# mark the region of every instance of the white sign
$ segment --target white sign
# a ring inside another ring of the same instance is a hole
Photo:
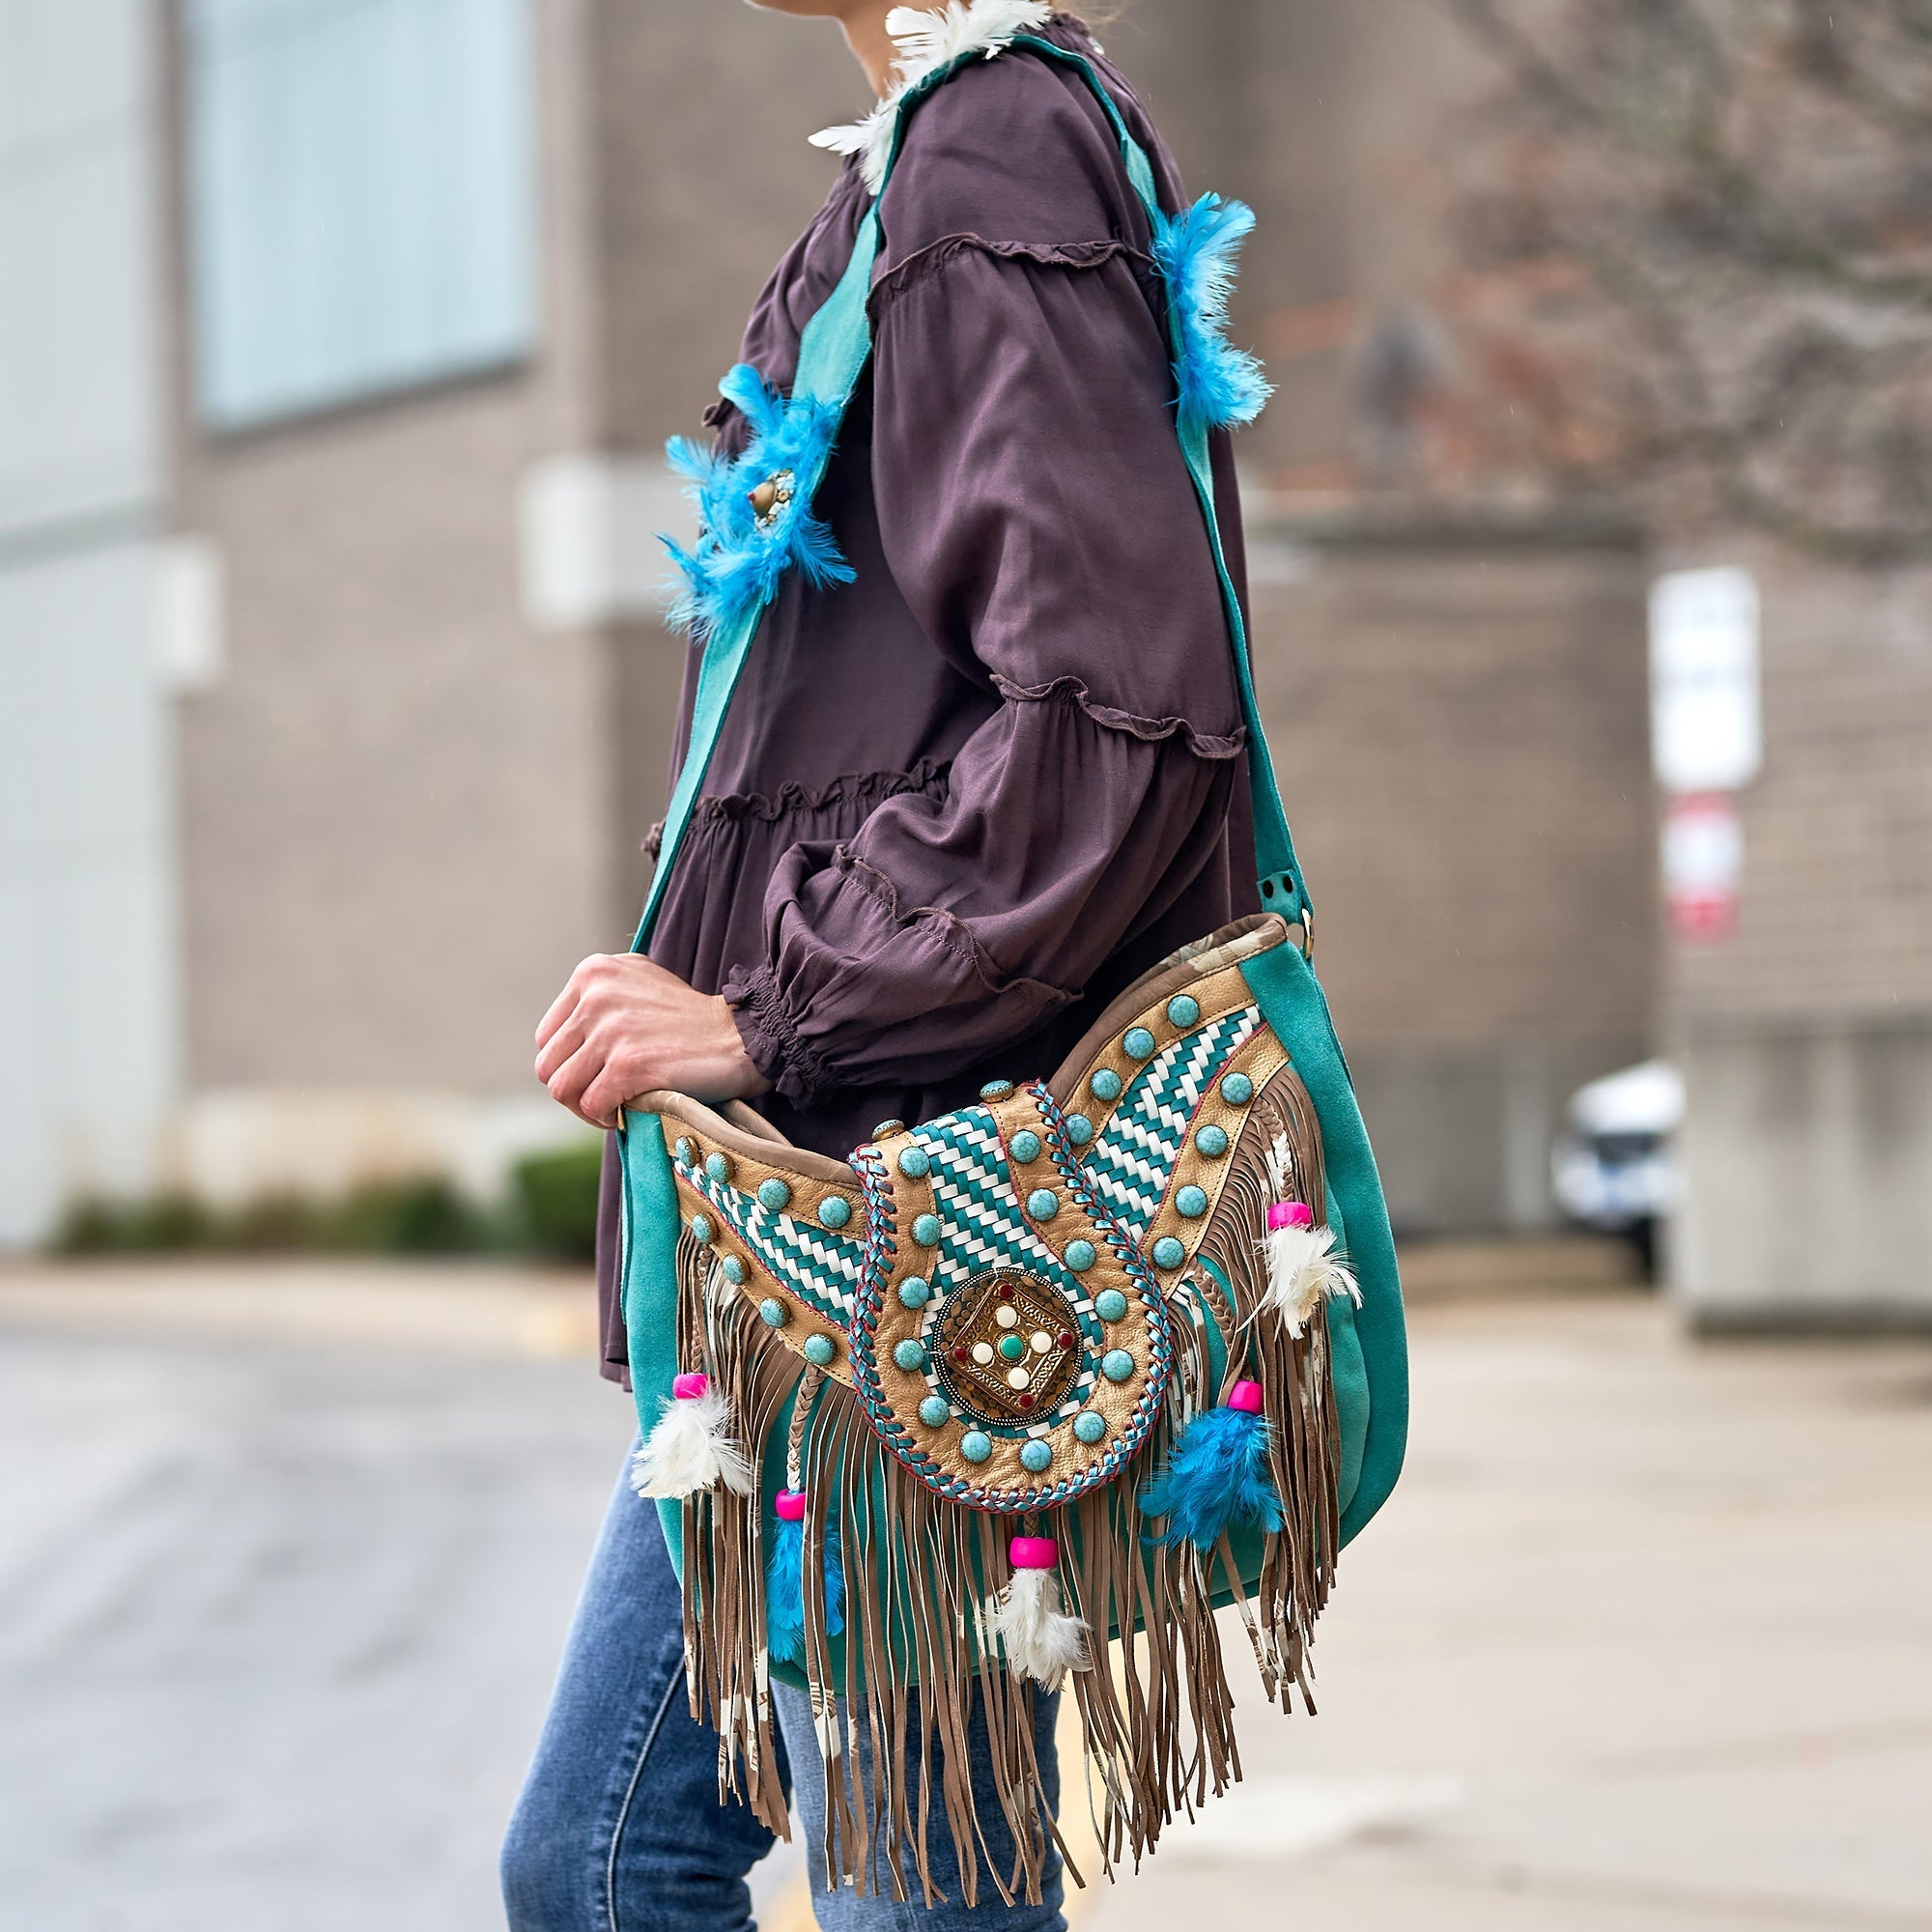
[[[541,459],[525,470],[519,485],[521,584],[525,614],[538,630],[568,631],[621,621],[660,621],[667,607],[666,583],[674,572],[655,532],[667,529],[688,544],[695,540],[695,517],[678,483],[658,458],[624,457],[597,451],[577,451]]]
[[[222,554],[216,545],[203,536],[178,535],[160,540],[155,547],[154,598],[157,666],[163,687],[178,694],[198,694],[212,689],[220,681],[226,663],[226,588]]]
[[[1660,784],[1675,793],[1737,790],[1756,778],[1763,761],[1759,688],[1759,598],[1750,573],[1738,568],[1709,568],[1669,573],[1653,583],[1649,606],[1650,668],[1653,766]]]

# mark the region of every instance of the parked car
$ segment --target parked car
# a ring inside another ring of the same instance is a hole
[[[1639,1249],[1647,1272],[1654,1272],[1658,1226],[1676,1203],[1679,1180],[1674,1140],[1684,1115],[1685,1097],[1681,1074],[1665,1061],[1653,1060],[1594,1081],[1573,1095],[1551,1155],[1552,1189],[1563,1211],[1577,1224],[1629,1237]]]

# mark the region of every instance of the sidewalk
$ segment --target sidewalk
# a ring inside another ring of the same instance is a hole
[[[1289,1722],[1259,1707],[1244,1714],[1245,1785],[1173,1836],[1143,1877],[1096,1897],[1090,1932],[1170,1932],[1174,1924],[1305,1924],[1380,1932],[1669,1932],[1932,1926],[1932,1348],[1894,1345],[1701,1345],[1682,1340],[1652,1300],[1633,1293],[1585,1300],[1420,1310],[1415,1319],[1415,1420],[1409,1467],[1386,1512],[1348,1552],[1318,1652],[1321,1716]]]

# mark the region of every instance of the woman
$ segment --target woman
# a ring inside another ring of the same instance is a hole
[[[1077,18],[1018,0],[978,0],[888,33],[888,0],[769,0],[775,11],[833,17],[881,97],[937,45],[986,51],[915,108],[884,199],[870,300],[874,347],[817,499],[850,581],[787,579],[763,622],[645,957],[597,956],[581,965],[541,1025],[537,1071],[557,1100],[603,1127],[629,1095],[672,1087],[711,1100],[751,1099],[795,1143],[840,1156],[888,1116],[920,1122],[970,1101],[985,1080],[1052,1067],[1117,991],[1178,946],[1255,907],[1240,716],[1211,548],[1174,431],[1172,368],[1147,220],[1101,106],[1069,69],[1004,43],[1019,27],[1093,60],[1155,165],[1164,208],[1184,206],[1179,178],[1136,99]],[[654,1511],[620,1483],[585,1585],[551,1716],[504,1851],[504,1887],[515,1930],[748,1924],[747,1872],[770,1842],[746,1810],[718,1801],[718,1743],[686,1704],[678,1595]],[[787,390],[803,327],[844,270],[877,178],[877,124],[816,137],[847,156],[823,209],[775,270],[747,327],[740,358]],[[933,1873],[951,1903],[929,1909],[826,1888],[818,1852],[826,1797],[804,1693],[773,1686],[825,1926],[972,1919],[942,1844]],[[609,1168],[601,1265],[608,1376],[625,1377]],[[1212,449],[1224,547],[1240,584],[1240,518],[1225,437]],[[1006,1906],[982,1874],[984,1909],[1026,1929],[1062,1924],[1057,1865],[1037,1905]],[[727,402],[706,417],[727,453],[743,445],[745,421]],[[1040,1697],[1037,1747],[1050,1786],[1055,1698]],[[677,756],[690,733],[690,673]]]

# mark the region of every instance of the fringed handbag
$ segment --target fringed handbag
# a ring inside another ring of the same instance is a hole
[[[767,1688],[775,1675],[810,1690],[828,1765],[828,1869],[866,1887],[882,1847],[895,1895],[906,1896],[905,1851],[929,1900],[925,1837],[933,1812],[953,1835],[970,1902],[981,1833],[960,1740],[976,1693],[997,1743],[999,1803],[1016,1853],[1001,1895],[1036,1897],[1054,1832],[1032,1755],[1034,1688],[1069,1682],[1105,1799],[1100,1836],[1107,1866],[1151,1850],[1166,1820],[1238,1775],[1216,1605],[1236,1605],[1271,1700],[1308,1699],[1308,1646],[1342,1548],[1380,1505],[1400,1469],[1406,1423],[1406,1351],[1396,1264],[1378,1179],[1308,952],[1311,919],[1258,715],[1240,610],[1219,550],[1208,456],[1208,427],[1258,410],[1265,385],[1220,335],[1230,253],[1251,217],[1211,196],[1176,217],[1158,208],[1151,169],[1089,62],[1022,32],[1000,40],[1080,71],[1114,122],[1168,285],[1179,437],[1216,558],[1246,723],[1264,911],[1180,952],[1122,996],[1052,1079],[988,1085],[979,1104],[918,1125],[887,1122],[845,1163],[790,1147],[753,1112],[658,1093],[634,1100],[622,1120],[624,1298],[642,1442],[636,1486],[658,1500],[683,1584],[691,1700],[723,1738],[720,1781],[783,1833]],[[789,567],[835,575],[838,554],[810,511],[841,413],[869,350],[865,302],[877,238],[876,202],[838,289],[805,329],[793,394],[781,400],[747,370],[728,380],[754,431],[737,463],[697,463],[706,533],[685,562],[706,637],[692,734],[637,947],[643,949],[725,708],[773,588]],[[928,71],[897,99],[880,186],[916,102],[983,44]],[[892,1771],[945,1757],[938,1805]],[[887,1775],[854,1777],[840,1704]]]

